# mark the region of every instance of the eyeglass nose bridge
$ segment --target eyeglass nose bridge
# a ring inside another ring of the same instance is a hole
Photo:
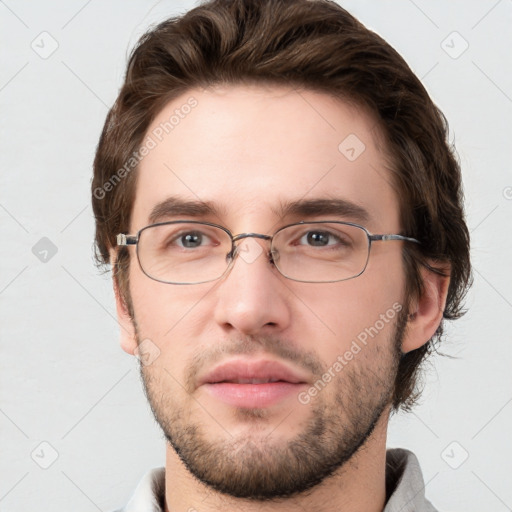
[[[238,253],[238,248],[239,246],[235,243],[246,238],[256,238],[272,242],[273,236],[256,233],[242,233],[232,237],[232,247],[231,251],[227,255],[227,259],[233,261]],[[273,256],[272,251],[268,251],[269,261],[273,262]]]

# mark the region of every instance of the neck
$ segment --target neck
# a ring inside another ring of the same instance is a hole
[[[318,512],[338,511],[343,512],[383,512],[386,500],[385,472],[386,468],[386,439],[388,415],[385,411],[373,432],[366,442],[343,467],[338,469],[334,475],[303,494],[270,502],[253,501],[227,496],[212,489],[196,479],[187,469],[171,446],[167,444],[166,467],[166,512],[218,512],[228,510],[235,510],[241,512],[284,512],[302,510],[314,510]]]

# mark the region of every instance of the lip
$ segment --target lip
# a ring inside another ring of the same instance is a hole
[[[260,359],[256,360],[242,359],[238,358],[221,363],[205,375],[200,380],[200,385],[226,382],[230,382],[234,383],[243,380],[255,379],[262,380],[273,380],[282,381],[294,384],[307,383],[307,377],[303,374],[277,361]]]
[[[238,359],[230,360],[222,363],[206,374],[199,381],[200,385],[213,397],[231,406],[247,408],[259,408],[271,406],[292,395],[297,395],[303,387],[307,385],[307,376],[300,372],[277,361],[267,360]],[[254,380],[267,382],[246,382]]]

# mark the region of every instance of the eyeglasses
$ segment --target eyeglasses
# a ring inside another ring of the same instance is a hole
[[[284,277],[295,281],[311,283],[328,283],[342,281],[357,277],[363,273],[368,263],[372,242],[397,240],[418,243],[417,239],[395,234],[370,234],[366,228],[350,222],[324,221],[300,222],[282,227],[271,236],[257,233],[242,233],[234,236],[228,229],[212,223],[184,220],[153,224],[145,227],[135,235],[117,234],[117,246],[136,245],[138,261],[143,272],[150,278],[160,282],[172,284],[199,284],[218,280],[230,271],[237,256],[244,251],[237,242],[251,237],[271,242],[267,256],[269,260]],[[253,248],[263,252],[259,244]]]

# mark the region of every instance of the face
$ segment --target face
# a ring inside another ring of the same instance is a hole
[[[192,474],[211,487],[228,495],[258,500],[290,496],[312,487],[347,464],[386,416],[393,388],[405,323],[404,271],[401,256],[402,242],[375,242],[365,272],[355,279],[330,283],[306,283],[289,280],[279,273],[268,257],[269,241],[248,237],[229,272],[217,281],[191,285],[166,284],[147,278],[133,256],[130,265],[130,292],[138,342],[149,358],[141,367],[148,399],[169,443]],[[227,86],[204,90],[192,90],[164,107],[147,132],[158,142],[140,164],[131,227],[132,234],[154,221],[193,220],[220,224],[234,233],[258,233],[270,235],[285,225],[302,221],[347,221],[362,224],[372,233],[400,233],[398,200],[390,182],[372,118],[356,108],[321,93],[263,86]],[[178,110],[182,115],[162,137],[162,127]],[[182,109],[192,97],[196,103],[193,109]],[[189,203],[209,204],[207,209]]]

